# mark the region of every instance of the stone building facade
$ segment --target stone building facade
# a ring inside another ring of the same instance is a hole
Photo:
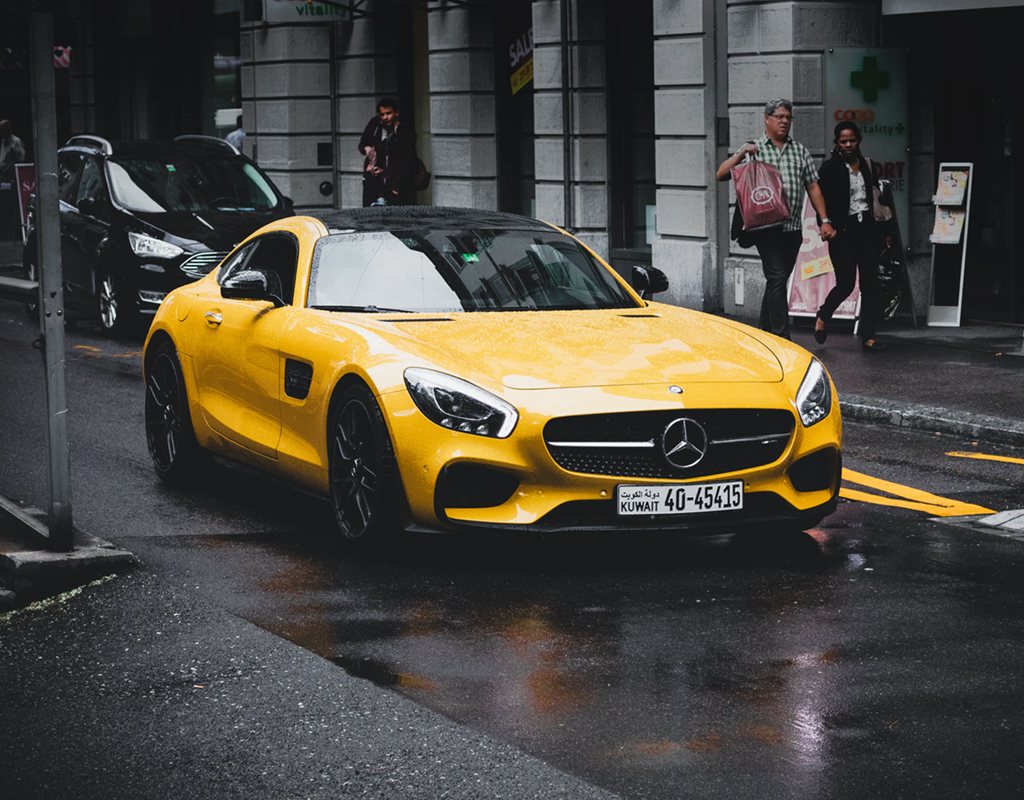
[[[432,185],[419,202],[525,212],[569,229],[626,274],[632,263],[650,263],[667,273],[672,288],[658,299],[756,321],[763,281],[757,257],[729,240],[730,184],[715,181],[715,168],[728,154],[763,131],[762,104],[771,97],[790,97],[795,105],[794,135],[820,160],[831,146],[832,124],[825,116],[823,62],[830,48],[903,47],[908,53],[909,143],[906,165],[911,201],[909,219],[902,221],[918,315],[929,303],[932,203],[937,163],[951,153],[992,159],[991,173],[1010,176],[990,184],[992,199],[978,225],[990,247],[978,266],[980,287],[975,313],[1024,323],[1024,278],[1011,234],[1024,207],[1021,176],[1009,169],[1018,137],[1024,136],[1012,75],[1021,57],[1009,39],[999,64],[985,43],[1019,28],[1024,1],[984,0],[965,9],[944,0],[646,0],[367,0],[309,4],[301,19],[281,20],[281,0],[188,0],[187,6],[237,9],[240,106],[246,129],[245,147],[302,210],[360,205],[362,159],[355,146],[381,95],[399,97],[403,119],[416,126],[420,153],[433,173]],[[968,38],[972,61],[959,62],[963,80],[978,82],[981,95],[965,97],[988,121],[965,139],[945,111],[947,68],[934,42],[950,25]],[[71,105],[74,132],[104,132],[94,106],[105,78],[93,62],[80,67]],[[989,116],[1005,126],[1005,164],[985,139]],[[533,78],[514,91],[514,75],[521,75],[529,55]],[[92,26],[84,24],[83,52],[93,49]],[[208,121],[211,109],[195,104]]]

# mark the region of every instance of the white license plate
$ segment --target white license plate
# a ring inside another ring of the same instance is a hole
[[[618,485],[616,493],[616,506],[618,516],[641,515],[668,515],[730,511],[743,509],[743,481],[729,481],[716,483],[694,484]]]

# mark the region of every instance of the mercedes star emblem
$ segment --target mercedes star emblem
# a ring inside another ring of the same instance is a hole
[[[708,437],[703,427],[692,419],[684,418],[677,418],[666,427],[662,437],[662,450],[667,460],[672,466],[682,469],[691,468],[701,461],[707,451],[708,443]]]

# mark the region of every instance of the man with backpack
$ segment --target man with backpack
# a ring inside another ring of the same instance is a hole
[[[416,201],[417,179],[419,160],[416,154],[416,133],[410,125],[400,122],[398,103],[393,97],[383,97],[378,104],[378,114],[371,119],[366,126],[359,142],[359,151],[365,156],[363,176],[363,206],[380,205],[414,205]]]

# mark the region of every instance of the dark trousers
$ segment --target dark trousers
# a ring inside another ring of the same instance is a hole
[[[764,234],[756,245],[761,261],[766,284],[761,306],[759,327],[786,339],[790,339],[789,324],[789,302],[787,290],[788,280],[794,268],[797,256],[803,241],[802,231],[773,231]]]
[[[873,221],[867,215],[860,223],[855,217],[851,217],[842,231],[827,244],[836,279],[836,285],[827,296],[818,313],[819,317],[827,323],[838,307],[850,294],[853,290],[858,270],[861,299],[859,334],[863,342],[875,338],[875,325],[880,313],[877,274],[878,243]]]

